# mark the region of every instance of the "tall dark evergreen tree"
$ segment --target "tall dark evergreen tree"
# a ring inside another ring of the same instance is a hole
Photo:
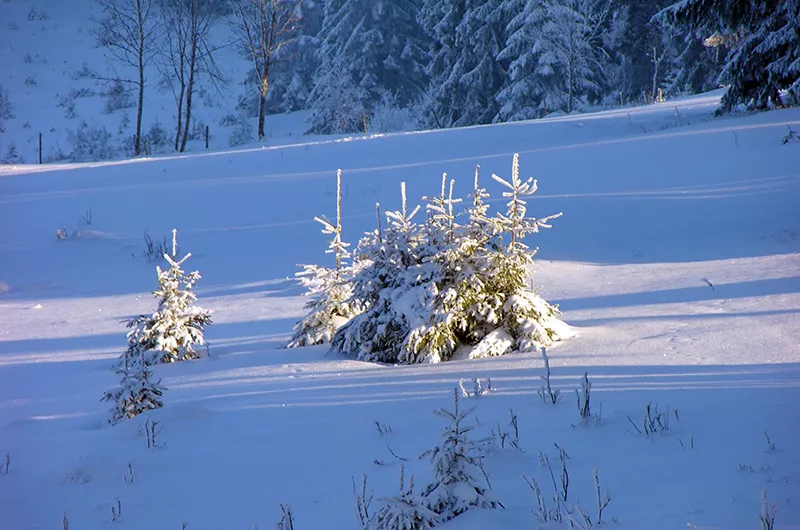
[[[611,0],[534,0],[523,5],[523,11],[512,18],[507,31],[509,36],[500,57],[510,61],[511,74],[505,88],[497,97],[502,105],[499,120],[530,117],[556,110],[567,112],[578,110],[586,104],[599,101],[612,87],[614,65],[618,63],[617,52],[624,33],[626,22],[624,14]]]
[[[717,43],[713,46],[706,45],[694,32],[685,33],[681,28],[671,28],[672,38],[676,51],[676,55],[668,66],[670,70],[667,86],[668,92],[673,95],[698,93],[718,88],[720,73],[724,67],[728,50],[724,43]]]
[[[506,73],[502,64],[497,58],[503,46],[505,23],[500,0],[469,0],[465,1],[449,0],[425,0],[420,19],[431,43],[430,51],[431,59],[427,69],[431,81],[423,107],[428,126],[437,127],[466,126],[491,122],[499,109],[494,95],[504,84]]]
[[[372,106],[381,99],[381,95],[387,91],[395,95],[399,105],[404,106],[418,98],[425,86],[426,81],[423,66],[426,60],[421,31],[417,22],[418,0],[331,0],[325,4],[323,28],[320,33],[319,66],[314,77],[314,87],[311,97],[315,111],[311,118],[311,130],[318,133],[351,132],[359,129]],[[341,119],[331,119],[338,115]]]
[[[729,49],[719,81],[731,85],[722,100],[721,112],[728,111],[740,104],[756,109],[764,109],[774,105],[797,104],[800,99],[800,0],[767,0],[756,2],[749,0],[681,0],[657,15],[703,35],[707,44],[726,45]],[[782,98],[778,91],[788,89],[788,97]]]
[[[623,96],[623,102],[634,101],[643,102],[643,94],[648,92],[652,97],[654,77],[659,88],[664,86],[672,71],[670,66],[676,55],[676,51],[672,45],[673,33],[667,25],[650,19],[661,9],[669,5],[670,0],[617,0],[618,5],[626,10],[628,22],[623,40],[620,45],[621,73],[619,88]]]

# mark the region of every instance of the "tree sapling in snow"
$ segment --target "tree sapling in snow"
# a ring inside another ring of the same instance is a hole
[[[111,412],[110,423],[114,424],[122,419],[131,418],[146,411],[162,407],[163,403],[161,399],[164,390],[159,381],[152,381],[153,374],[148,360],[148,356],[134,329],[129,335],[129,344],[128,349],[121,357],[122,366],[116,371],[122,378],[119,386],[105,393],[103,400],[114,402]]]
[[[442,440],[439,445],[423,453],[422,457],[428,457],[433,469],[433,481],[424,489],[422,494],[429,509],[438,514],[438,522],[447,521],[473,508],[496,508],[500,505],[492,497],[490,492],[491,488],[483,467],[483,449],[478,443],[470,439],[468,435],[474,427],[464,425],[464,421],[474,409],[464,411],[459,408],[458,392],[454,390],[454,411],[439,409],[433,412],[449,421],[442,433]]]
[[[204,327],[211,323],[210,312],[195,305],[196,297],[192,290],[195,284],[201,277],[198,270],[187,274],[180,267],[191,256],[191,252],[177,261],[177,230],[173,230],[172,256],[165,253],[164,257],[171,266],[164,271],[157,265],[159,288],[152,294],[160,300],[158,310],[150,317],[140,316],[130,322],[129,327],[140,327],[138,334],[144,348],[155,352],[153,363],[163,363],[195,359],[199,356],[194,346],[204,344]]]
[[[310,298],[306,305],[309,313],[293,327],[295,332],[287,347],[296,347],[329,343],[335,332],[360,311],[361,304],[352,298],[352,288],[351,283],[352,265],[347,265],[346,260],[351,257],[347,249],[349,245],[342,240],[341,210],[341,181],[342,173],[340,169],[337,173],[337,210],[336,225],[323,216],[314,219],[323,225],[322,233],[333,237],[326,252],[335,255],[335,268],[327,268],[314,265],[305,265],[304,270],[296,274],[300,283],[308,289],[307,294]]]

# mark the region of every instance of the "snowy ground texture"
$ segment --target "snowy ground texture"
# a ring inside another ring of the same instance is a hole
[[[436,444],[444,422],[430,411],[450,405],[458,379],[491,378],[495,392],[464,404],[476,405],[477,436],[508,428],[509,408],[518,415],[521,450],[496,450],[485,465],[502,510],[467,513],[442,526],[448,530],[537,528],[535,497],[521,476],[537,478],[549,503],[553,489],[537,453],[557,454],[556,443],[569,453],[570,500],[594,513],[593,467],[613,499],[603,514],[609,529],[758,528],[762,489],[776,506],[775,529],[800,529],[800,141],[780,145],[788,126],[800,130],[800,109],[712,120],[719,93],[652,107],[494,126],[309,143],[189,156],[86,165],[2,167],[0,182],[0,464],[8,452],[11,465],[0,476],[0,528],[12,530],[60,528],[65,512],[71,529],[172,529],[207,530],[269,528],[279,519],[281,502],[293,507],[296,530],[357,529],[352,481],[366,473],[377,498],[397,494],[398,455],[422,485],[431,472],[416,456]],[[495,198],[501,190],[487,177],[493,172],[508,177],[513,152],[521,153],[522,177],[537,176],[540,191],[528,205],[532,215],[565,214],[529,244],[541,246],[536,283],[579,335],[550,349],[554,387],[565,393],[560,404],[545,406],[536,395],[543,369],[539,356],[515,354],[496,359],[394,368],[328,357],[324,347],[282,349],[305,302],[292,277],[298,263],[329,263],[314,215],[334,215],[335,169],[344,169],[343,228],[348,241],[374,226],[374,203],[397,209],[400,180],[408,183],[410,200],[437,193],[442,171],[457,179],[457,193],[467,195],[476,163]],[[166,387],[165,408],[110,427],[101,394],[118,381],[110,367],[125,345],[124,318],[154,310],[155,265],[142,257],[145,229],[158,241],[176,227],[182,251],[192,251],[189,270],[200,269],[199,303],[213,312],[214,323],[207,330],[211,358],[155,368]],[[648,402],[670,412],[670,430],[648,438],[638,434],[627,418],[641,424]],[[591,380],[594,421],[580,423],[573,393],[585,371]],[[142,430],[146,419],[160,421],[159,448],[148,449]],[[373,422],[391,426],[391,434],[381,436]],[[54,233],[63,225],[71,237],[58,241]],[[123,515],[112,520],[118,501]],[[136,477],[126,482],[129,464]]]

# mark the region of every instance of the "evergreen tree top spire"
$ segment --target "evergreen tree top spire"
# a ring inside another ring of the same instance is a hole
[[[412,228],[412,219],[418,212],[421,206],[417,205],[409,215],[407,206],[406,185],[404,180],[401,184],[401,212],[396,212],[387,211],[386,215],[392,227],[405,234]]]
[[[337,169],[337,196],[336,207],[337,209],[335,225],[324,216],[313,218],[318,222],[323,225],[322,233],[328,235],[334,236],[325,252],[335,254],[336,260],[336,266],[335,270],[338,271],[342,268],[342,261],[350,257],[347,247],[351,245],[342,241],[341,208],[341,191],[342,169]]]
[[[538,232],[540,228],[550,228],[548,221],[560,217],[562,212],[540,219],[527,218],[527,202],[521,197],[530,196],[538,190],[537,181],[531,177],[523,182],[519,176],[519,155],[515,152],[512,164],[512,173],[510,182],[495,174],[491,177],[496,181],[510,190],[503,192],[503,197],[509,198],[506,215],[498,214],[498,222],[502,229],[511,233],[512,240],[510,248],[511,251],[528,249],[521,241],[528,234]]]
[[[165,260],[169,263],[171,269],[180,269],[180,266],[192,256],[192,253],[187,253],[183,258],[176,262],[179,248],[177,242],[177,229],[173,229],[172,232],[173,236],[172,243],[172,255],[165,253],[164,256]],[[162,272],[160,266],[156,267],[160,276]]]

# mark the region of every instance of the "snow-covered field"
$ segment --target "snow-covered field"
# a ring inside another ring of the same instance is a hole
[[[229,529],[269,528],[279,518],[281,502],[292,506],[296,529],[357,529],[352,483],[366,473],[376,498],[397,494],[398,457],[422,484],[431,472],[416,456],[436,444],[444,422],[430,411],[450,407],[458,379],[491,378],[495,392],[461,405],[475,405],[476,435],[509,430],[509,408],[518,416],[521,451],[502,449],[488,455],[486,469],[502,509],[464,514],[441,527],[453,530],[537,528],[536,499],[521,476],[536,477],[551,503],[552,483],[537,454],[545,451],[555,463],[558,444],[569,453],[570,501],[595,514],[594,466],[612,499],[603,516],[611,529],[760,528],[761,490],[777,505],[775,529],[800,527],[800,142],[780,143],[788,128],[800,127],[800,110],[783,110],[743,117],[711,119],[719,93],[656,106],[485,127],[303,143],[235,151],[98,164],[0,167],[0,464],[9,455],[8,473],[0,474],[0,528],[12,530],[59,528],[65,512],[71,529]],[[383,366],[328,357],[324,347],[282,349],[306,301],[291,278],[300,263],[329,263],[314,215],[334,213],[335,169],[344,169],[343,228],[348,241],[374,226],[375,201],[392,210],[399,206],[399,182],[408,182],[410,200],[436,193],[444,170],[457,181],[457,193],[467,194],[476,163],[491,193],[500,195],[489,174],[509,175],[512,153],[520,152],[522,175],[539,178],[539,193],[528,203],[532,215],[565,214],[529,243],[540,246],[536,283],[579,334],[550,349],[554,386],[565,393],[558,405],[544,405],[536,395],[543,369],[539,356],[517,354],[495,359],[406,367]],[[158,241],[176,227],[182,251],[193,252],[187,266],[204,274],[198,289],[200,305],[213,311],[214,322],[206,332],[211,358],[155,368],[167,388],[164,408],[111,427],[101,397],[118,379],[109,367],[125,346],[124,318],[154,310],[155,265],[143,259],[145,229]],[[648,402],[670,412],[670,430],[646,439],[627,420],[641,424]],[[580,423],[573,395],[585,371],[592,382],[593,423]],[[159,448],[149,450],[141,430],[147,418],[160,422]],[[391,426],[391,434],[382,437],[373,422]],[[57,241],[55,233],[63,224],[71,237]],[[112,522],[118,499],[123,515]],[[129,464],[136,478],[126,483]]]

